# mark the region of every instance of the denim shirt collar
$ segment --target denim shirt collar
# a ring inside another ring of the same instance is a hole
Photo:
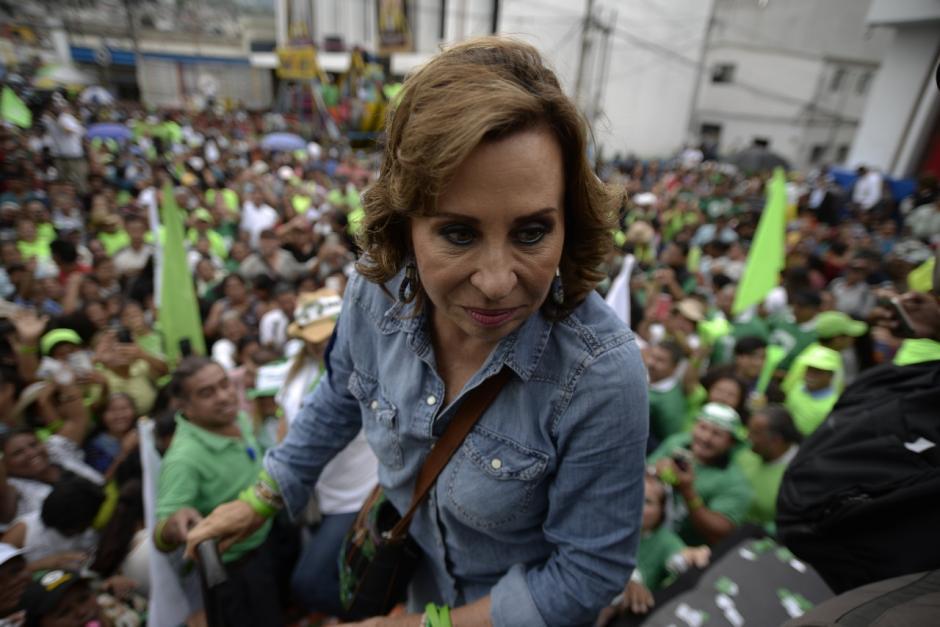
[[[517,329],[501,340],[474,379],[491,377],[504,365],[509,367],[525,382],[532,376],[546,346],[554,324],[545,318],[539,310],[532,315]],[[383,335],[401,331],[409,334],[409,345],[420,358],[428,358],[431,354],[431,340],[429,332],[429,321],[427,308],[420,312],[415,309],[414,303],[403,303],[397,300],[383,313],[378,326]],[[397,286],[398,277],[390,283]]]

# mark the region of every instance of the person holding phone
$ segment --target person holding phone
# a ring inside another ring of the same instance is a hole
[[[660,477],[674,487],[676,507],[675,529],[688,545],[715,544],[731,533],[742,522],[751,505],[752,493],[748,481],[733,460],[733,450],[745,437],[739,414],[727,405],[712,402],[705,405],[700,412],[691,433],[681,433],[668,438],[649,458],[649,463],[654,464]]]

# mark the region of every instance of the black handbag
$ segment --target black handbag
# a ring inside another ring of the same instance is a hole
[[[417,566],[421,553],[418,546],[408,533],[411,520],[438,477],[479,418],[496,397],[509,378],[510,371],[505,368],[495,376],[485,381],[468,394],[441,436],[429,453],[418,473],[409,509],[402,517],[385,495],[381,486],[377,486],[362,507],[344,541],[339,558],[340,596],[342,604],[351,619],[358,619],[388,614],[405,596],[408,584]]]

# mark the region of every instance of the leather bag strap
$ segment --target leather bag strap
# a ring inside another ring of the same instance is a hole
[[[498,395],[511,376],[511,371],[505,367],[494,376],[486,380],[466,396],[455,415],[429,453],[418,473],[410,506],[405,514],[389,533],[389,539],[399,539],[406,535],[412,519],[418,508],[430,491],[439,475],[465,439],[474,425]]]

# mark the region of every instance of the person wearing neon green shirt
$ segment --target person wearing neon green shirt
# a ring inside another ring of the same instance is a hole
[[[106,217],[102,225],[102,229],[97,233],[97,238],[102,244],[107,254],[112,257],[120,250],[131,244],[131,239],[129,235],[123,227],[122,222],[119,216],[112,214]]]
[[[187,240],[194,245],[201,237],[205,237],[209,243],[210,251],[223,262],[228,256],[228,247],[224,237],[219,233],[212,229],[214,222],[213,217],[209,211],[200,207],[193,211],[192,215],[193,221],[193,227],[187,231]]]
[[[790,411],[797,429],[805,436],[812,434],[827,417],[838,400],[841,391],[836,388],[836,377],[842,366],[842,359],[838,352],[823,346],[815,345],[801,355],[801,363],[802,377],[797,380],[790,380],[786,389],[785,407]]]
[[[844,367],[841,352],[852,347],[856,338],[865,334],[868,330],[868,325],[863,322],[854,320],[845,313],[837,311],[825,311],[817,315],[813,321],[818,341],[810,344],[794,358],[781,385],[782,389],[787,392],[797,385],[803,378],[805,367],[806,356],[812,354],[817,347],[823,347],[834,352],[837,363],[833,385],[837,392],[841,392],[844,388]]]
[[[30,217],[23,216],[17,219],[16,223],[17,241],[17,247],[24,261],[35,258],[39,260],[50,260],[52,256],[50,246],[51,240],[47,239],[40,234],[37,229],[36,222]]]
[[[776,500],[785,470],[797,453],[802,436],[795,426],[791,415],[785,408],[778,405],[769,405],[751,416],[747,426],[750,449],[742,450],[734,459],[751,485],[754,497],[745,519],[749,522],[760,525],[772,533],[775,526]]]

